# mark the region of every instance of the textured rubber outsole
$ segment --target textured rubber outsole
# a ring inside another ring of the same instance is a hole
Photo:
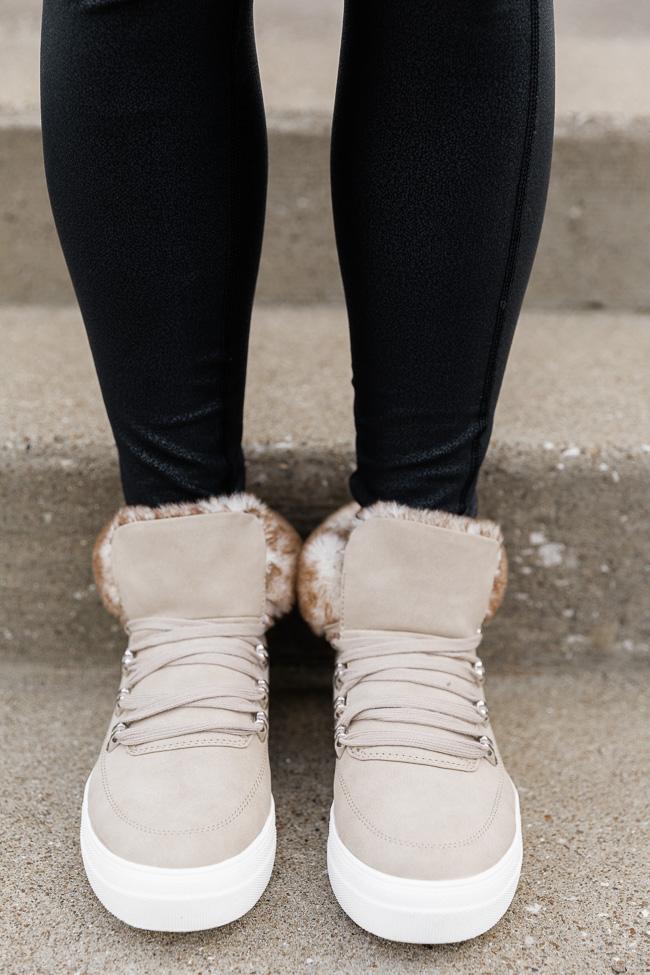
[[[230,923],[248,912],[260,898],[270,879],[274,862],[276,842],[275,813],[273,802],[265,825],[252,843],[238,855],[215,865],[182,869],[153,867],[134,863],[117,856],[104,846],[93,831],[88,814],[86,786],[82,810],[80,840],[83,863],[92,889],[105,908],[118,919],[135,928],[157,931],[189,932],[217,927]]]
[[[384,939],[408,943],[431,944],[456,943],[479,936],[495,925],[504,915],[513,899],[520,876],[522,860],[522,840],[518,799],[515,839],[506,853],[492,868],[477,875],[456,880],[442,881],[411,880],[383,873],[368,866],[353,855],[342,842],[337,833],[333,811],[331,812],[328,845],[328,870],[331,886],[338,902],[347,915],[365,930]]]

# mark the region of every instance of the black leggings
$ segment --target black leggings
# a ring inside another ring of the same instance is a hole
[[[544,209],[552,142],[553,96],[553,0],[347,0],[332,142],[332,188],[337,241],[350,323],[355,393],[357,465],[350,487],[361,505],[382,499],[473,514],[477,476],[487,448],[498,392],[536,247]],[[266,136],[253,33],[251,0],[44,0],[42,57],[43,133],[47,176],[56,222],[85,323],[119,454],[126,502],[155,504],[238,490],[245,484],[241,434],[249,323],[262,238],[266,184]]]

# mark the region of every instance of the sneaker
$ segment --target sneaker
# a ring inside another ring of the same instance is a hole
[[[483,623],[494,614],[505,592],[507,565],[501,532],[495,523],[383,502],[364,510],[351,504],[329,518],[306,542],[300,559],[298,588],[301,611],[314,630],[327,636],[337,652],[334,698],[336,766],[328,845],[328,870],[333,892],[344,911],[365,930],[393,941],[434,944],[463,941],[487,931],[504,915],[515,893],[521,869],[522,843],[517,792],[505,769],[491,726],[483,686],[486,670],[477,654]]]
[[[122,660],[122,677],[108,730],[84,793],[81,827],[81,849],[87,876],[97,897],[112,914],[134,927],[160,931],[190,931],[225,925],[253,908],[271,877],[275,850],[275,821],[267,747],[269,678],[265,633],[272,621],[290,609],[293,601],[295,569],[300,542],[291,526],[251,495],[234,495],[195,503],[123,508],[103,531],[95,545],[94,564],[97,587],[107,608],[122,621],[129,638]]]

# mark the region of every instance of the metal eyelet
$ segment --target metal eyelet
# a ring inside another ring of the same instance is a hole
[[[268,652],[266,648],[263,643],[258,643],[255,648],[255,652],[264,667],[268,664],[269,656]]]
[[[132,650],[128,649],[123,652],[122,658],[122,667],[125,672],[128,672],[133,665],[135,661],[135,655]]]
[[[487,736],[481,736],[476,739],[485,751],[485,756],[492,765],[495,767],[498,763],[493,741]]]
[[[256,682],[259,689],[263,692],[263,696],[260,703],[261,703],[263,708],[266,709],[269,699],[270,686],[268,681],[264,679],[258,679]]]
[[[342,663],[337,663],[334,670],[334,686],[336,690],[340,689],[342,685],[345,673],[347,670],[347,665]]]
[[[483,683],[485,679],[486,675],[486,669],[483,662],[480,658],[477,658],[472,667],[474,675],[479,681],[479,682]]]
[[[485,721],[487,721],[489,714],[489,710],[486,702],[482,699],[481,699],[474,702],[474,706],[477,712],[482,718]]]
[[[119,722],[114,725],[109,734],[109,737],[106,748],[107,751],[112,751],[119,743],[117,738],[117,734],[127,729],[129,725],[127,722]]]
[[[335,730],[334,737],[334,746],[337,757],[341,757],[345,748],[347,727],[343,725],[339,725]]]
[[[265,712],[260,710],[256,713],[255,724],[259,726],[257,733],[259,740],[263,742],[267,741],[269,726],[268,718]]]
[[[346,696],[339,695],[335,698],[334,703],[334,715],[336,719],[340,718],[344,711],[346,706],[347,702]]]
[[[341,757],[342,754],[345,748],[347,726],[341,724],[336,727],[334,734],[334,746],[337,757]]]

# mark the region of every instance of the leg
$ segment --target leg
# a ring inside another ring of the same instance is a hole
[[[370,17],[359,0],[347,0],[333,136],[332,177],[336,232],[350,322],[354,377],[358,467],[350,483],[356,500],[364,506],[380,498],[470,515],[476,510],[475,485],[489,439],[497,397],[541,228],[551,154],[553,109],[553,47],[552,0],[429,0],[405,4],[397,0],[377,0]]]
[[[48,184],[59,233],[86,326],[102,390],[118,448],[126,502],[153,505],[237,490],[243,486],[244,472],[240,441],[249,321],[261,245],[266,181],[265,127],[252,28],[252,0],[54,0],[44,0],[42,63],[43,136]]]
[[[392,940],[431,944],[456,942],[483,934],[503,916],[515,893],[522,862],[522,837],[517,795],[494,738],[484,687],[485,669],[478,653],[482,632],[503,599],[507,562],[499,525],[473,518],[475,481],[487,446],[497,394],[536,244],[545,196],[552,131],[551,0],[377,0],[369,17],[361,0],[347,0],[333,155],[333,182],[336,226],[351,326],[359,466],[351,482],[357,502],[332,515],[303,546],[297,590],[303,614],[315,631],[328,636],[338,654],[335,673],[336,763],[328,843],[328,872],[335,896],[348,915],[366,930]]]
[[[241,423],[249,318],[260,248],[265,190],[265,132],[253,41],[250,0],[45,0],[43,47],[44,138],[49,184],[59,230],[83,313],[119,452],[127,504],[102,531],[93,555],[97,589],[108,608],[126,625],[129,642],[108,730],[86,788],[82,810],[81,849],[88,880],[102,903],[122,921],[147,930],[190,931],[230,923],[256,904],[271,876],[275,849],[275,821],[267,743],[268,656],[264,631],[291,606],[299,538],[285,521],[249,495],[205,499],[242,488]]]

